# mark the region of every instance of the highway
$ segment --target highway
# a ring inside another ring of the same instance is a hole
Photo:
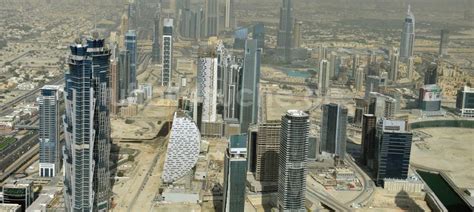
[[[0,161],[0,171],[3,171],[8,169],[8,167],[20,158],[21,158],[23,154],[29,150],[33,146],[37,144],[38,144],[38,134],[36,133],[32,133],[34,134],[27,135],[22,139],[17,141],[9,146],[1,152],[0,153],[1,160]]]
[[[319,201],[320,202],[326,206],[338,212],[341,211],[351,211],[351,209],[347,207],[343,204],[338,201],[328,194],[323,192],[320,192],[314,189],[309,185],[307,185],[306,195],[308,199],[312,199],[314,203],[315,202]]]
[[[22,156],[12,163],[0,176],[0,182],[6,179],[7,178],[21,167],[25,165],[27,163],[31,161],[31,159],[39,154],[39,144],[37,144],[33,146],[29,146],[28,151],[23,154],[20,155]]]
[[[347,154],[347,158],[345,161],[348,165],[352,166],[355,171],[357,175],[362,177],[361,182],[363,187],[363,191],[357,197],[352,200],[345,203],[346,205],[350,205],[353,203],[358,204],[365,205],[365,202],[369,200],[372,196],[374,192],[375,185],[371,178],[354,162],[354,158],[351,155]]]

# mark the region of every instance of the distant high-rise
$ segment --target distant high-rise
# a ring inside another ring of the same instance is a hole
[[[283,5],[280,9],[280,19],[277,40],[277,47],[283,49],[284,51],[284,57],[286,61],[286,62],[290,62],[291,58],[291,53],[293,33],[293,25],[294,21],[293,16],[293,5],[292,0],[281,0],[283,1]]]
[[[116,57],[120,55],[112,55],[110,61],[110,83],[109,81],[110,89],[110,110],[111,114],[116,115],[118,112],[118,104],[120,96],[120,74],[118,57]]]
[[[321,150],[328,153],[334,154],[340,158],[340,159],[344,159],[346,151],[346,141],[347,137],[346,133],[347,119],[348,110],[344,106],[332,103],[330,104],[325,104],[322,106],[321,129],[320,135],[321,143]]]
[[[426,85],[437,84],[438,73],[437,70],[437,64],[433,62],[433,63],[428,64],[426,68],[425,73],[424,84]]]
[[[245,194],[246,184],[247,162],[247,134],[242,134],[238,135],[231,136],[229,141],[229,145],[225,154],[224,165],[224,183],[223,212],[244,212],[245,208]]]
[[[364,73],[364,69],[362,68],[357,68],[356,72],[355,73],[355,89],[358,91],[362,91],[365,76]]]
[[[364,114],[363,116],[362,133],[362,138],[361,142],[362,144],[362,163],[372,169],[374,168],[374,160],[376,160],[375,156],[376,150],[376,142],[375,138],[376,132],[377,118],[372,114]]]
[[[378,141],[376,156],[378,158],[376,172],[376,182],[378,185],[382,185],[385,179],[389,178],[394,179],[405,179],[408,177],[408,173],[412,141],[412,133],[407,131],[406,130],[406,122],[398,120],[385,120],[381,119],[377,126],[376,138]]]
[[[467,86],[463,86],[457,93],[456,106],[456,110],[459,115],[463,117],[474,117],[474,88],[469,87]]]
[[[302,26],[303,22],[301,21],[296,21],[294,26],[293,37],[293,47],[296,48],[301,48],[301,42],[302,44],[301,38],[302,40],[302,34],[301,29],[302,31]]]
[[[128,29],[126,30],[133,30],[137,29],[137,25],[138,15],[137,6],[135,1],[129,1],[128,6]]]
[[[217,36],[219,32],[219,1],[217,0],[206,0],[205,3],[206,7],[205,14],[205,28],[206,36]]]
[[[253,29],[253,33],[252,38],[258,42],[258,48],[263,49],[264,49],[265,43],[265,27],[263,23],[258,23],[254,25]]]
[[[358,67],[359,69],[360,61],[360,56],[357,54],[356,54],[352,56],[352,73],[351,77],[355,79],[356,78],[356,74]]]
[[[442,56],[446,56],[448,55],[449,41],[449,37],[450,31],[445,29],[441,30],[441,35],[439,51],[439,55]]]
[[[161,50],[162,58],[162,67],[161,86],[172,86],[172,75],[173,75],[172,71],[173,49],[173,19],[166,18],[165,17],[163,26],[162,51]]]
[[[131,92],[137,88],[137,82],[136,77],[137,73],[136,72],[137,66],[136,61],[137,63],[137,36],[136,31],[132,30],[130,30],[126,33],[125,38],[125,42],[126,48],[130,56],[129,55],[130,59],[129,67],[130,65],[129,72],[129,85],[127,93]]]
[[[367,76],[365,84],[365,98],[368,99],[369,97],[370,92],[380,92],[380,88],[385,85],[385,79],[381,77],[370,75],[372,76]]]
[[[373,114],[378,118],[393,118],[396,112],[397,103],[396,99],[392,98],[392,97],[375,92],[371,92],[369,95],[369,114]]]
[[[110,147],[109,98],[109,63],[110,51],[105,47],[103,39],[99,39],[97,33],[85,43],[78,41],[70,46],[71,54],[69,58],[69,71],[65,76],[65,92],[64,92],[66,111],[63,118],[65,139],[64,152],[64,187],[64,201],[67,211],[107,211],[109,207],[110,193],[110,173],[109,169]]]
[[[329,88],[330,80],[330,62],[324,59],[320,61],[320,68],[319,79],[318,88],[320,96],[326,96]]]
[[[230,65],[230,66],[224,74],[224,119],[238,119],[240,111],[239,107],[240,95],[239,96],[240,88],[240,81],[243,70],[242,65],[238,63],[240,62],[236,62]]]
[[[260,65],[261,49],[258,48],[257,40],[250,39],[246,41],[246,45],[245,50],[243,71],[241,84],[240,105],[240,113],[241,133],[247,133],[250,124],[257,124],[259,117],[258,108],[259,110],[259,92],[260,70]]]
[[[301,111],[295,110],[290,110],[282,117],[281,124],[280,151],[279,152],[279,169],[278,192],[278,199],[277,203],[280,210],[281,211],[306,212],[305,203],[307,164],[309,136],[309,115]]]
[[[200,100],[199,101],[203,103],[202,110],[202,122],[216,122],[217,118],[217,68],[218,64],[217,62],[217,58],[212,55],[214,53],[209,53],[209,55],[201,55],[198,61],[197,91],[197,95]]]
[[[154,17],[153,31],[153,35],[152,54],[152,61],[155,63],[159,63],[161,58],[160,57],[160,44],[161,36],[160,38],[161,22],[160,16],[161,14],[161,7],[159,7]]]
[[[394,82],[396,82],[398,79],[399,61],[399,54],[398,49],[394,48],[392,51],[392,53],[390,63],[390,70],[389,79]]]
[[[410,5],[409,5],[402,32],[401,36],[400,49],[400,58],[405,61],[409,58],[413,56],[414,51],[415,37],[415,18],[413,13],[412,13]]]
[[[225,0],[225,28],[230,29],[231,29],[235,28],[236,24],[235,13],[235,7],[234,9],[235,0]]]
[[[407,65],[408,79],[411,80],[413,79],[413,74],[415,70],[414,59],[414,57],[410,57],[409,59],[408,57]]]
[[[337,75],[338,70],[337,69],[339,68],[337,63],[338,57],[337,53],[335,52],[331,52],[330,57],[330,68],[329,75],[330,79],[333,79],[338,76]]]
[[[60,86],[46,85],[41,88],[40,95],[37,100],[39,107],[39,140],[40,146],[39,177],[54,177],[61,168],[60,166],[61,162],[60,139],[60,113],[59,109],[60,103],[59,99],[60,97]]]
[[[127,98],[129,96],[130,92],[130,56],[129,51],[125,50],[123,50],[119,52],[118,63],[119,75],[118,73],[119,79],[119,100],[123,100]]]
[[[279,155],[281,123],[276,121],[274,122],[262,123],[258,125],[258,131],[256,145],[256,157],[255,155],[256,162],[255,179],[259,181],[268,182],[278,182],[278,163]]]

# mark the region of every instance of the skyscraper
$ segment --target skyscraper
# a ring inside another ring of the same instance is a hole
[[[429,85],[424,85],[421,89],[420,87],[419,98],[419,109],[423,110],[424,111],[440,111],[441,109],[442,92],[441,88],[437,85],[436,84],[433,84]]]
[[[262,123],[258,125],[258,131],[256,145],[256,161],[255,179],[259,181],[268,182],[278,182],[278,164],[280,144],[280,139],[281,123],[278,121],[272,122]]]
[[[129,85],[127,93],[131,92],[137,88],[136,72],[137,64],[136,65],[137,57],[137,35],[135,30],[130,30],[126,33],[125,38],[125,44],[130,58],[129,69]]]
[[[264,49],[265,43],[265,27],[263,23],[258,23],[254,25],[253,29],[253,33],[252,38],[258,42],[258,48],[263,49]]]
[[[206,8],[205,13],[205,31],[207,36],[217,36],[219,32],[219,1],[217,0],[206,0],[205,3]]]
[[[118,62],[118,66],[119,72],[118,77],[119,75],[119,100],[123,100],[127,98],[129,96],[130,92],[129,93],[130,87],[130,56],[129,51],[125,50],[121,50],[119,53]]]
[[[362,136],[362,141],[361,139],[362,147],[362,163],[372,169],[374,168],[374,160],[376,160],[375,156],[376,150],[376,129],[377,121],[376,117],[372,114],[365,114],[363,115]]]
[[[356,74],[358,67],[359,69],[360,60],[360,56],[357,54],[356,54],[352,56],[352,78],[356,78]]]
[[[244,212],[245,204],[246,175],[247,171],[247,134],[242,134],[240,135],[235,135],[231,136],[229,141],[229,145],[225,154],[224,167],[224,189],[223,212]]]
[[[413,13],[412,13],[410,5],[409,5],[402,32],[401,36],[400,51],[400,58],[405,61],[409,58],[413,56],[414,51],[415,37],[415,18]]]
[[[160,38],[161,22],[160,16],[161,14],[161,6],[159,5],[156,12],[154,16],[153,33],[152,55],[152,61],[155,63],[159,63],[161,58],[160,57],[160,42],[161,36]]]
[[[257,40],[250,39],[246,41],[245,53],[244,58],[244,64],[241,84],[240,105],[240,114],[241,132],[245,134],[248,130],[250,124],[254,124],[258,122],[259,115],[258,111],[259,107],[259,92],[260,70],[260,63],[261,49],[258,48]]]
[[[320,65],[319,82],[318,84],[319,92],[320,96],[326,96],[327,93],[329,88],[330,80],[330,62],[324,59],[320,61]]]
[[[296,48],[301,48],[301,41],[302,37],[301,30],[303,23],[302,21],[295,21],[294,29],[293,34],[293,47]]]
[[[232,29],[236,26],[235,12],[234,5],[234,1],[236,0],[225,0],[225,28]]]
[[[405,121],[393,120],[382,120],[378,123],[376,135],[378,140],[377,153],[377,157],[378,159],[376,172],[376,182],[379,186],[383,184],[384,179],[388,178],[397,179],[407,179],[408,173],[412,140],[412,133],[407,131],[406,130],[406,125]]]
[[[439,50],[439,56],[446,56],[448,55],[449,41],[449,37],[450,31],[446,29],[444,29],[442,30],[441,31],[440,45]]]
[[[173,48],[173,19],[165,18],[164,21],[163,28],[162,49],[161,54],[162,52],[162,78],[161,85],[164,86],[171,86],[173,73],[172,72]]]
[[[396,99],[392,98],[392,97],[375,92],[371,92],[369,95],[369,114],[373,114],[378,118],[393,118],[396,112],[397,103]]]
[[[283,5],[280,9],[280,19],[277,40],[277,47],[283,49],[284,51],[284,57],[286,62],[290,62],[291,58],[292,39],[293,31],[293,25],[294,21],[293,16],[293,7],[292,0],[282,0]]]
[[[207,52],[200,55],[198,62],[197,90],[197,95],[203,105],[202,108],[202,122],[216,122],[217,118],[217,65],[217,59],[212,52]]]
[[[390,63],[390,70],[389,79],[395,82],[398,80],[399,60],[399,54],[398,49],[394,48],[393,47]]]
[[[61,168],[61,164],[60,137],[60,113],[59,109],[60,103],[59,99],[60,97],[60,86],[46,85],[41,88],[40,95],[37,100],[39,107],[39,135],[40,151],[39,172],[39,176],[44,177],[54,177]]]
[[[368,99],[371,92],[380,92],[380,88],[385,85],[385,79],[381,77],[372,75],[371,76],[367,76],[365,84],[365,98]]]
[[[462,117],[474,117],[474,88],[468,87],[469,86],[464,86],[457,92],[456,105],[456,110],[458,114]]]
[[[424,84],[426,85],[437,84],[438,73],[437,70],[437,64],[433,62],[429,64],[426,67],[424,80]]]
[[[110,110],[111,114],[116,115],[118,112],[118,105],[120,94],[120,74],[118,57],[115,56],[117,55],[112,55],[110,61],[110,83],[109,81],[110,88]]]
[[[110,180],[109,161],[110,149],[109,98],[109,60],[110,52],[104,45],[104,40],[98,38],[98,34],[94,33],[93,37],[89,39],[84,44],[80,39],[70,46],[71,54],[69,58],[69,71],[65,76],[65,98],[66,112],[63,119],[65,136],[64,156],[65,180],[64,199],[67,211],[107,211],[109,207],[110,191]]]
[[[322,106],[321,129],[320,135],[321,141],[321,150],[325,152],[333,154],[337,156],[341,159],[344,159],[346,151],[346,138],[347,140],[346,132],[347,118],[348,110],[344,106],[332,103],[330,104],[325,104]]]
[[[415,71],[414,58],[415,57],[410,57],[409,59],[408,57],[407,66],[408,76],[409,80],[412,80],[413,78],[413,72]]]
[[[337,77],[338,68],[337,59],[338,61],[338,56],[336,52],[331,52],[330,57],[330,61],[329,66],[330,66],[329,70],[329,75],[330,79],[335,79],[333,78]]]
[[[355,73],[355,89],[358,91],[362,91],[362,89],[364,81],[365,76],[364,73],[364,69],[362,68],[357,68],[357,71]]]
[[[282,117],[281,124],[281,129],[279,161],[278,200],[278,208],[282,211],[306,212],[305,204],[306,180],[307,169],[306,167],[308,151],[309,127],[309,115],[301,111],[295,110],[290,110]]]
[[[243,71],[242,65],[234,61],[227,70],[224,74],[224,119],[238,119],[240,111],[239,106],[239,98],[240,96],[238,92],[240,91],[240,84],[241,75]]]

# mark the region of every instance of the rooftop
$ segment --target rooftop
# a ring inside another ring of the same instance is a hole
[[[308,114],[300,110],[288,110],[286,114],[286,115],[296,117],[308,117]]]

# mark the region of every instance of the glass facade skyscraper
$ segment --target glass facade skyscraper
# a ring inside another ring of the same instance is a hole
[[[284,56],[286,61],[289,62],[291,59],[291,53],[293,33],[293,25],[294,21],[293,16],[293,5],[292,0],[284,0],[282,1],[283,5],[280,9],[280,19],[277,40],[277,47],[283,49],[284,51]]]
[[[240,135],[235,135],[231,136],[229,141],[229,145],[225,154],[224,167],[224,191],[223,212],[244,212],[245,206],[246,175],[247,171],[247,134],[242,134]]]
[[[413,13],[412,13],[410,5],[409,5],[402,32],[401,36],[400,49],[400,59],[403,59],[404,61],[408,60],[408,58],[412,57],[414,52],[415,36],[415,18]]]
[[[104,45],[104,40],[95,35],[85,43],[79,40],[74,44],[70,46],[71,53],[69,57],[69,71],[65,76],[65,100],[66,112],[63,119],[65,135],[64,158],[65,177],[64,182],[64,198],[66,209],[70,211],[107,211],[109,207],[110,191],[110,174],[109,167],[110,145],[109,100],[109,62],[110,52]]]
[[[161,50],[162,57],[162,61],[161,61],[163,65],[162,70],[162,80],[161,85],[164,86],[171,86],[172,78],[172,69],[173,47],[173,19],[169,19],[168,18],[164,19],[163,31],[162,46],[162,52]]]
[[[44,177],[54,177],[60,169],[60,161],[61,157],[60,146],[60,121],[59,112],[60,100],[59,102],[60,94],[60,87],[53,85],[47,85],[41,88],[40,95],[37,100],[39,107],[39,131],[40,153],[39,172],[39,176]]]
[[[321,147],[322,151],[333,154],[340,157],[342,160],[345,156],[346,150],[346,141],[347,137],[346,134],[347,118],[348,110],[344,106],[337,104],[332,103],[330,104],[326,104],[321,107],[323,112],[321,120],[321,130],[320,134],[321,142]]]
[[[307,161],[309,136],[309,115],[301,111],[295,110],[290,110],[282,117],[281,124],[279,160],[278,200],[278,207],[281,211],[302,212],[306,212],[305,203],[307,165]]]
[[[257,124],[259,117],[258,108],[259,110],[259,91],[260,69],[260,65],[261,49],[258,48],[257,40],[250,39],[246,41],[243,72],[241,83],[240,100],[240,113],[241,133],[247,133],[250,124]]]
[[[133,90],[137,89],[136,70],[137,66],[136,61],[137,63],[137,35],[135,30],[130,30],[126,33],[125,38],[125,45],[128,52],[130,58],[129,69],[129,82],[128,93],[132,92]]]

